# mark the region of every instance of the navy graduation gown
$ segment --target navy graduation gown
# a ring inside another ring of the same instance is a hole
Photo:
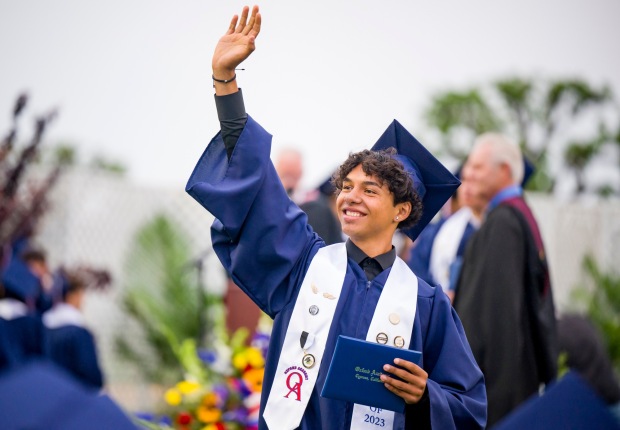
[[[51,360],[64,369],[88,387],[98,389],[103,386],[103,377],[98,362],[95,342],[91,333],[85,328],[73,325],[66,325],[57,328],[47,329],[47,336],[49,353]]]
[[[216,217],[211,229],[213,248],[235,282],[265,312],[275,320],[266,365],[261,402],[260,429],[267,429],[262,415],[273,381],[281,349],[301,284],[314,255],[325,244],[308,224],[306,215],[290,200],[280,182],[269,157],[272,137],[249,116],[248,121],[228,161],[220,133],[213,139],[201,157],[187,184],[187,192]],[[428,389],[432,427],[444,429],[457,428],[483,428],[486,420],[486,397],[483,377],[472,355],[459,320],[443,292],[420,280],[417,309],[410,348],[422,351],[422,367],[429,373]],[[337,336],[344,335],[365,338],[379,297],[389,274],[389,268],[369,282],[361,268],[349,258],[344,284],[327,340],[325,358],[333,355]],[[353,404],[320,397],[330,360],[326,359],[321,362],[318,379],[300,425],[301,429],[344,429],[350,427]],[[394,428],[405,428],[405,415],[396,414]],[[407,427],[415,423],[415,412],[407,416]]]
[[[30,314],[11,319],[6,319],[0,318],[0,371],[18,365],[20,365],[33,358],[38,358],[45,357],[47,354],[45,343],[45,330],[43,325],[39,316]]]

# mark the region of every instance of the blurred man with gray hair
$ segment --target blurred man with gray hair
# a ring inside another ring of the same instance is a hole
[[[463,177],[471,183],[472,192],[488,202],[482,226],[469,242],[464,255],[463,265],[456,292],[454,306],[460,316],[475,357],[485,376],[488,401],[488,425],[492,426],[530,396],[538,392],[540,386],[554,378],[557,370],[557,345],[552,294],[542,238],[536,220],[524,199],[521,184],[524,173],[522,154],[518,146],[505,136],[488,132],[478,137],[463,169]]]

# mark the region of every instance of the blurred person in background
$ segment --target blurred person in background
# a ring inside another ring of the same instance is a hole
[[[29,268],[27,264],[18,256],[14,254],[8,258],[8,263],[2,270],[0,278],[0,369],[4,370],[22,364],[31,359],[45,357],[47,353],[45,346],[45,331],[37,308],[37,304],[42,294],[40,280]]]
[[[22,252],[21,257],[33,274],[39,279],[41,287],[41,292],[36,305],[39,312],[42,313],[48,310],[52,307],[54,300],[53,294],[54,284],[54,276],[48,265],[46,253],[43,249],[31,246],[29,246]]]
[[[488,133],[478,137],[464,167],[463,175],[470,184],[472,193],[487,201],[483,224],[471,238],[464,254],[454,306],[462,321],[474,355],[485,376],[488,400],[488,425],[491,426],[530,396],[538,392],[540,385],[550,382],[557,374],[557,340],[552,292],[543,243],[538,226],[530,209],[524,199],[521,184],[524,174],[523,158],[518,146],[503,135]]]
[[[300,203],[305,199],[299,187],[301,179],[303,175],[303,157],[300,151],[292,147],[285,147],[278,152],[274,161],[274,166],[282,184],[290,198],[296,203]]]
[[[104,383],[102,372],[99,365],[95,340],[92,334],[87,327],[82,311],[84,296],[89,286],[83,276],[77,271],[72,272],[61,269],[57,275],[60,280],[61,289],[60,293],[61,301],[57,303],[48,311],[43,314],[43,322],[46,328],[49,354],[52,361],[67,371],[86,386],[96,389],[101,389]]]
[[[440,285],[451,301],[454,300],[454,293],[464,250],[469,239],[479,227],[482,221],[482,214],[486,203],[474,195],[466,178],[461,178],[461,185],[450,199],[448,205],[450,209],[437,221],[427,226],[413,245],[408,256],[408,263],[413,271],[428,282],[434,285]],[[456,177],[462,176],[458,171]]]
[[[600,332],[587,316],[575,314],[567,314],[560,317],[557,324],[559,347],[560,354],[565,354],[567,368],[577,371],[594,390],[601,399],[606,403],[620,425],[620,385],[617,376],[614,371],[603,337]]]
[[[331,176],[321,184],[309,197],[305,202],[299,205],[308,217],[308,222],[316,233],[329,245],[345,241],[345,236],[343,235],[340,223],[338,219],[336,205],[336,187],[331,183],[332,177]]]

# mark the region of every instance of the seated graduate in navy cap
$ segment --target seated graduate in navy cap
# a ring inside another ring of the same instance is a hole
[[[43,313],[51,308],[53,304],[53,296],[54,278],[47,262],[47,258],[45,250],[29,245],[20,253],[21,258],[25,263],[33,274],[38,278],[41,286],[41,290],[36,305],[38,313]]]
[[[0,369],[22,364],[32,358],[42,357],[46,355],[45,342],[45,332],[40,316],[37,311],[36,306],[41,294],[41,287],[39,279],[28,267],[25,262],[13,254],[1,274],[0,293]]]
[[[217,218],[210,229],[214,250],[238,286],[274,320],[263,385],[259,429],[354,429],[377,428],[369,419],[387,429],[419,429],[484,428],[486,421],[486,396],[483,376],[473,357],[461,325],[444,292],[417,278],[396,254],[391,242],[398,227],[414,239],[458,186],[458,181],[395,120],[372,149],[351,154],[335,175],[338,215],[344,232],[350,239],[345,243],[328,246],[309,226],[306,215],[285,193],[270,159],[271,136],[245,112],[242,95],[235,81],[235,68],[253,52],[262,21],[256,5],[250,14],[246,6],[240,17],[233,17],[228,32],[220,39],[213,57],[213,77],[221,132],[210,142],[188,181],[186,191]],[[383,369],[402,380],[380,375],[386,389],[405,399],[406,413],[396,413],[320,396],[337,338],[341,335],[423,352],[420,366],[398,358]]]
[[[85,385],[92,388],[99,389],[103,387],[103,377],[98,361],[95,340],[93,336],[86,326],[84,317],[81,311],[83,298],[87,288],[85,280],[77,273],[73,273],[61,269],[56,276],[61,280],[57,284],[61,285],[61,301],[57,303],[48,311],[43,314],[43,322],[47,330],[47,336],[49,355],[52,361],[66,370]]]

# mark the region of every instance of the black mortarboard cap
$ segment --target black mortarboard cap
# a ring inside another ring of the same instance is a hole
[[[396,120],[394,120],[375,144],[371,150],[381,150],[393,147],[398,151],[395,157],[402,163],[413,180],[414,186],[423,203],[423,213],[418,223],[412,227],[402,231],[414,241],[424,228],[452,195],[460,184],[459,180],[436,159],[427,149]]]

